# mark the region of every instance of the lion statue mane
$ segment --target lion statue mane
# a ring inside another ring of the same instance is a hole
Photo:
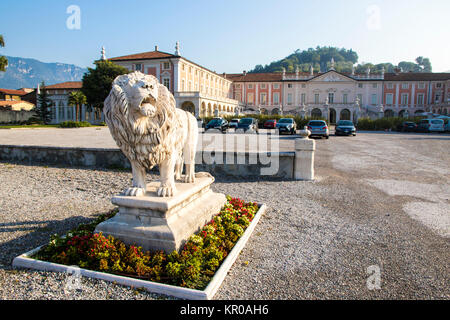
[[[195,181],[195,155],[198,138],[197,122],[195,117],[190,113],[176,107],[176,103],[173,96],[165,86],[159,83],[156,77],[136,71],[115,78],[110,92],[104,103],[104,109],[105,121],[116,143],[131,163],[133,179],[132,187],[125,190],[125,196],[141,196],[145,194],[146,188],[146,170],[158,165],[160,170],[161,184],[157,191],[158,196],[166,197],[173,196],[176,191],[175,184],[175,179],[181,179],[183,166],[185,164],[185,171],[184,182],[191,183]]]

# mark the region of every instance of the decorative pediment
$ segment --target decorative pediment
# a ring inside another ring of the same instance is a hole
[[[342,74],[335,71],[329,71],[325,73],[317,76],[310,80],[312,82],[344,82],[355,81],[355,80],[347,76]]]

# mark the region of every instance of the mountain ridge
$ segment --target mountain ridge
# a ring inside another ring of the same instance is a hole
[[[83,75],[88,69],[71,64],[56,62],[43,62],[33,58],[29,58],[6,56],[8,60],[8,64],[6,72],[0,72],[0,88],[12,89],[25,88],[35,88],[44,80],[46,85],[69,81],[81,81]]]

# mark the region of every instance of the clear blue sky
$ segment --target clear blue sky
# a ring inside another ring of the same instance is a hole
[[[71,63],[84,67],[92,66],[92,61],[99,58],[101,45],[106,46],[106,56],[110,57],[153,50],[156,44],[161,51],[173,53],[176,40],[180,42],[183,56],[217,72],[239,72],[252,69],[257,64],[267,64],[291,54],[294,50],[327,45],[352,49],[359,54],[359,61],[376,63],[387,62],[413,61],[419,55],[430,58],[434,72],[450,71],[450,24],[449,20],[450,0],[387,0],[383,1],[349,0],[318,1],[288,0],[269,1],[263,0],[193,0],[189,1],[117,0],[57,0],[1,0],[0,5],[0,34],[4,35],[6,46],[0,50],[0,54],[33,58],[46,62],[58,62]],[[81,11],[81,25],[79,30],[67,29],[66,22],[70,15],[66,11],[69,5],[78,5]]]

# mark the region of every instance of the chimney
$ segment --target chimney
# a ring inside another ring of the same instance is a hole
[[[243,76],[246,76],[246,71],[244,70],[243,72]]]
[[[158,51],[158,45],[155,45],[155,51]]]

